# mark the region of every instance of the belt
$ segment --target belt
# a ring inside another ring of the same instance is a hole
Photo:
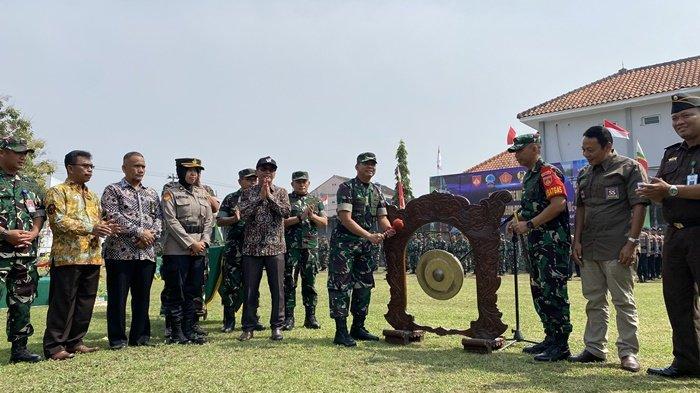
[[[198,225],[200,226],[184,226],[182,227],[186,230],[184,231],[189,234],[202,233],[204,229],[204,226],[202,225]]]
[[[700,226],[700,221],[694,221],[692,222],[684,222],[686,223],[676,222],[670,224],[677,229],[682,229],[691,227]]]

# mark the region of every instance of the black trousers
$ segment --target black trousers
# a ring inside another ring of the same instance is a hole
[[[167,316],[177,319],[184,319],[190,321],[195,320],[195,312],[194,299],[201,295],[201,283],[204,266],[204,256],[176,255],[164,255],[161,275],[165,284],[162,297],[164,308]]]
[[[271,306],[270,324],[271,328],[281,328],[284,323],[284,271],[285,265],[284,254],[280,254],[273,256],[243,256],[242,263],[245,300],[243,307],[243,314],[242,329],[245,331],[252,331],[257,321],[257,310],[259,295],[259,287],[262,276],[263,267],[266,270],[269,289],[271,294]]]
[[[126,327],[126,308],[128,295],[131,291],[131,324],[128,339],[128,344],[133,345],[148,343],[151,334],[149,313],[150,293],[156,266],[155,262],[144,260],[112,260],[108,259],[105,264],[106,268],[107,288],[107,323],[108,339],[111,346],[123,344],[127,344]]]
[[[46,329],[43,340],[44,353],[46,357],[66,349],[70,349],[83,344],[83,339],[88,330],[92,315],[99,282],[100,266],[93,265],[52,266],[50,272],[49,304],[47,314]]]
[[[685,372],[700,373],[700,311],[699,302],[700,270],[700,226],[687,228],[679,230],[670,225],[667,230],[665,240],[662,278],[664,299],[672,330],[674,363],[678,369]]]

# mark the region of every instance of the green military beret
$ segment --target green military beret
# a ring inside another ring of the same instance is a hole
[[[248,168],[241,170],[237,173],[239,174],[239,179],[248,178],[246,177],[256,176],[256,170],[252,168]]]
[[[364,152],[366,153],[361,153],[357,158],[357,162],[358,164],[367,162],[372,161],[377,162],[376,156],[374,153],[368,152]]]
[[[678,94],[672,95],[672,108],[671,112],[672,114],[688,109],[696,107],[700,107],[700,96],[696,95],[684,94]]]
[[[11,150],[18,153],[34,153],[33,149],[28,148],[27,144],[25,140],[14,138],[16,137],[9,137],[3,138],[0,142],[0,149],[4,149]]]
[[[292,173],[292,181],[301,180],[309,180],[309,177],[308,172],[302,171],[297,171]]]
[[[530,134],[525,134],[515,137],[513,141],[513,145],[508,148],[508,152],[516,152],[521,150],[528,145],[532,143],[539,143],[540,139],[539,134],[529,133]]]
[[[196,158],[179,158],[175,160],[176,164],[177,167],[190,168],[197,168],[203,170],[204,170],[204,168],[201,164],[201,160]]]

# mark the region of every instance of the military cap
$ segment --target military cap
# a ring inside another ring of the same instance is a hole
[[[363,163],[371,161],[377,162],[376,155],[373,153],[369,152],[365,152],[357,156],[357,164]]]
[[[528,145],[532,143],[539,143],[540,139],[539,134],[533,133],[528,133],[515,137],[513,141],[513,145],[508,148],[508,152],[516,152],[521,150]]]
[[[301,180],[308,180],[309,178],[308,172],[302,171],[297,171],[292,173],[292,181]]]
[[[34,149],[30,149],[27,145],[26,140],[18,139],[14,137],[4,137],[0,142],[0,149],[4,149],[11,150],[18,153],[34,153]]]
[[[276,169],[277,169],[277,165],[275,160],[268,156],[259,159],[256,165],[256,169],[266,165],[271,166],[272,166]]]
[[[255,169],[251,168],[247,168],[242,170],[241,169],[238,173],[239,175],[239,179],[248,178],[246,177],[256,176],[256,172]]]
[[[204,170],[204,168],[201,164],[201,160],[196,158],[179,158],[175,160],[176,164],[177,167],[188,168],[186,169],[193,168],[197,168],[203,170]]]
[[[684,94],[679,93],[672,96],[672,108],[671,112],[672,114],[688,109],[696,107],[700,107],[700,95],[696,95]]]

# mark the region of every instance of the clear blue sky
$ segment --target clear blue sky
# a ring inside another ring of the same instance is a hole
[[[98,191],[120,177],[121,155],[135,149],[145,154],[150,175],[144,182],[159,189],[173,169],[175,157],[197,156],[205,162],[204,179],[222,193],[234,191],[237,170],[254,164],[258,158],[269,154],[279,161],[278,183],[288,187],[292,170],[308,170],[316,185],[333,174],[353,176],[355,155],[363,151],[375,151],[380,162],[376,181],[393,186],[394,154],[400,138],[406,142],[415,194],[427,193],[429,176],[436,175],[436,152],[440,145],[445,173],[457,173],[503,150],[509,124],[522,133],[529,130],[515,119],[518,112],[617,71],[622,65],[631,68],[700,54],[698,20],[700,1],[498,1],[480,2],[446,1],[269,1],[29,2],[0,0],[0,92],[31,119],[38,136],[47,141],[47,156],[59,163],[56,177],[63,178],[62,157],[67,151],[80,148],[92,151],[98,169],[90,185]]]

